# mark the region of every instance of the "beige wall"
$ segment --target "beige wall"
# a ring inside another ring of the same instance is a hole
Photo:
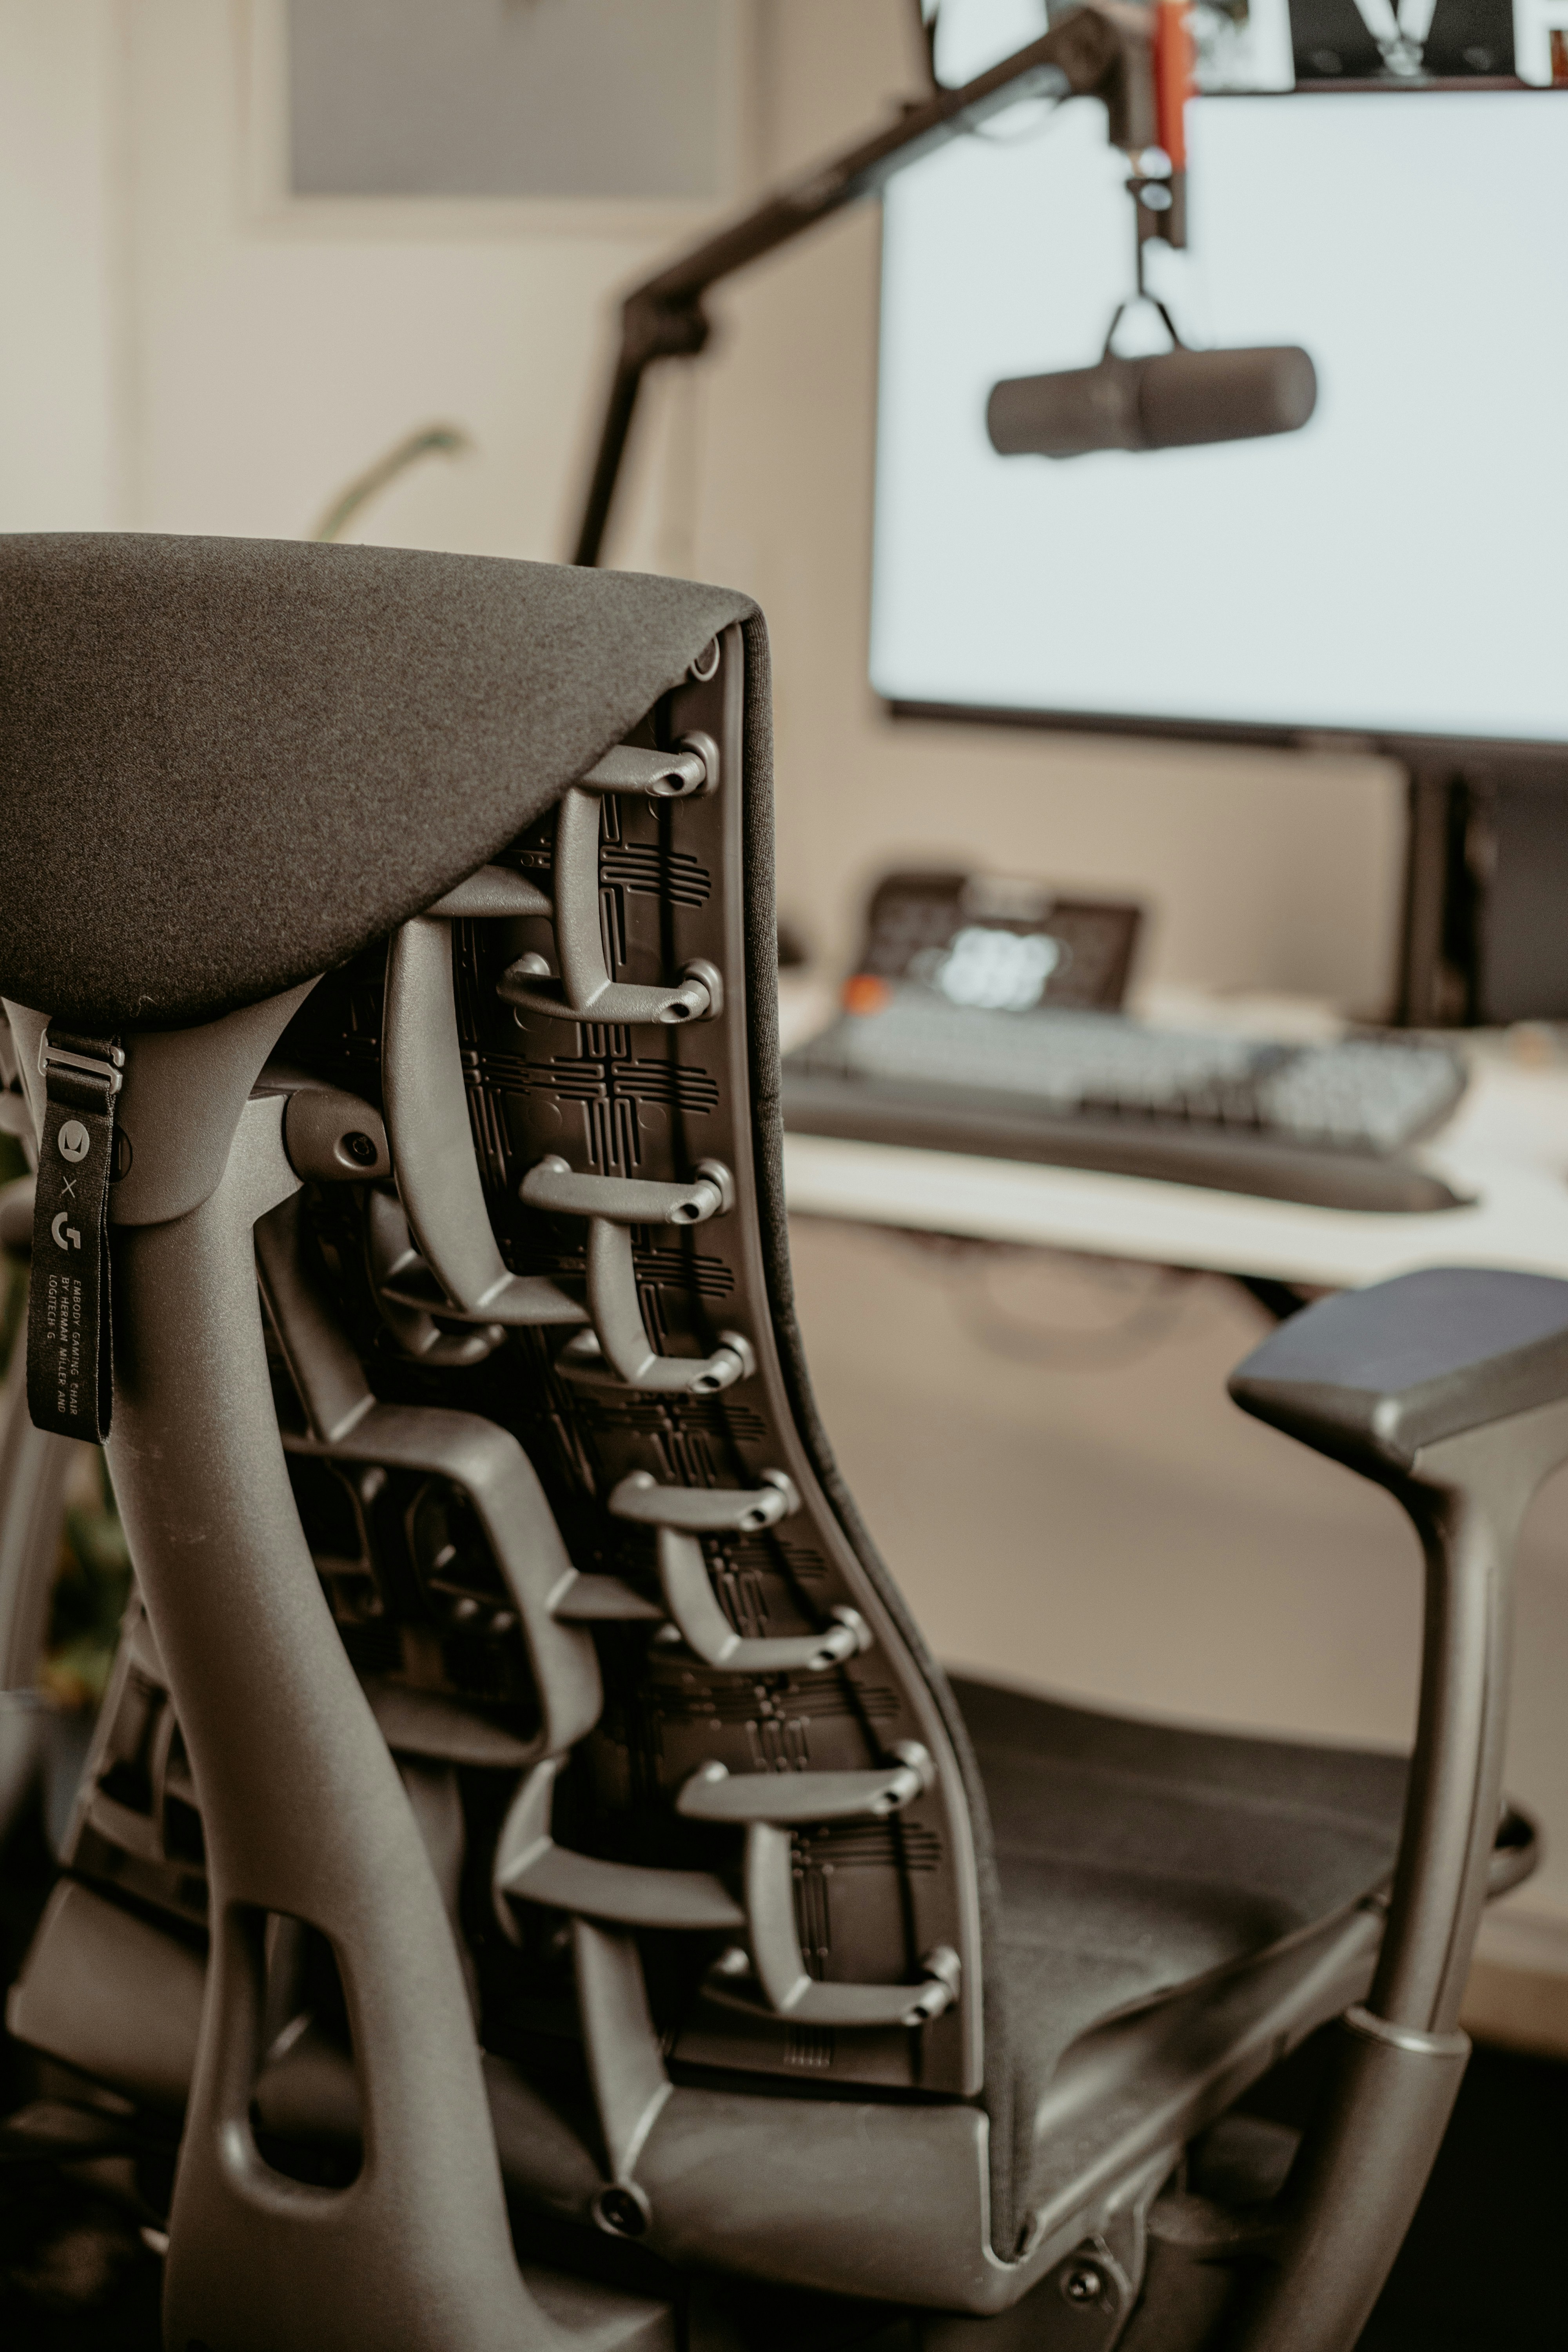
[[[120,58],[110,0],[0,0],[0,529],[17,530],[101,528],[114,518],[120,502],[125,422],[116,396],[124,320],[119,208],[114,199],[121,165]]]
[[[441,417],[473,435],[475,455],[413,475],[367,517],[364,533],[393,541],[547,558],[563,551],[593,420],[612,294],[692,227],[672,215],[551,215],[509,207],[279,206],[266,75],[266,16],[222,0],[0,0],[0,266],[9,342],[0,371],[0,528],[98,527],[298,535],[345,480],[413,426]],[[763,602],[776,642],[782,899],[830,958],[847,953],[858,898],[879,864],[946,856],[1148,897],[1156,912],[1148,974],[1237,987],[1310,990],[1373,1006],[1384,992],[1396,888],[1398,784],[1380,763],[890,723],[865,686],[878,220],[850,215],[721,297],[715,352],[699,370],[669,373],[648,402],[615,552],[618,560],[737,581]],[[1007,1365],[964,1330],[974,1268],[938,1279],[905,1244],[818,1226],[799,1236],[808,1339],[848,1470],[938,1645],[957,1659],[1116,1704],[1334,1737],[1398,1739],[1409,1723],[1416,1605],[1411,1549],[1384,1498],[1240,1421],[1222,1401],[1222,1373],[1258,1328],[1251,1309],[1215,1283],[1196,1287],[1166,1336],[1119,1370]],[[917,76],[903,0],[759,0],[751,167],[761,176],[793,169],[883,115]],[[1568,1549],[1555,1493],[1538,1508],[1527,1552],[1512,1780],[1518,1792],[1568,1834]],[[1008,1259],[990,1272],[1008,1311],[1054,1323],[1116,1308],[1071,1270]],[[1531,1916],[1568,1923],[1568,1866],[1554,1862],[1523,1897]]]
[[[497,554],[557,554],[580,455],[583,386],[596,370],[607,293],[669,236],[675,215],[597,213],[602,226],[577,235],[552,232],[527,205],[455,206],[458,234],[443,229],[443,206],[320,202],[292,208],[268,199],[282,160],[254,30],[265,14],[209,0],[133,0],[129,16],[138,461],[132,517],[144,529],[288,536],[307,531],[339,486],[412,429],[436,419],[454,421],[473,437],[474,454],[406,476],[366,520],[377,538]]]
[[[406,477],[367,519],[378,538],[491,553],[553,557],[562,551],[585,449],[585,387],[599,379],[611,293],[702,217],[689,206],[285,202],[273,0],[0,0],[0,275],[7,331],[0,364],[0,529],[105,526],[293,537],[306,531],[341,485],[411,429],[437,418],[457,422],[474,438],[474,455]]]

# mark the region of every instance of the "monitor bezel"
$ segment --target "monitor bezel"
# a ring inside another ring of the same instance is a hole
[[[1568,783],[1568,740],[1480,737],[1268,722],[1252,722],[930,701],[877,695],[883,709],[893,720],[1214,744],[1218,747],[1256,748],[1390,758],[1415,773],[1445,767],[1476,777],[1490,769],[1542,773],[1556,769]]]

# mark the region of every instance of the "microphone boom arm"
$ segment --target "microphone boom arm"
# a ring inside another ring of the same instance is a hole
[[[1098,96],[1107,106],[1109,142],[1134,155],[1155,143],[1161,125],[1155,82],[1156,9],[1122,0],[1095,0],[1063,16],[1043,37],[959,89],[937,89],[930,98],[911,103],[890,127],[832,158],[690,250],[627,295],[622,305],[620,343],[602,417],[598,447],[571,561],[584,567],[599,563],[644,373],[656,359],[696,357],[711,332],[702,299],[713,286],[852,204],[879,191],[891,175],[1023,97]],[[1171,240],[1174,223],[1162,223],[1157,233]]]

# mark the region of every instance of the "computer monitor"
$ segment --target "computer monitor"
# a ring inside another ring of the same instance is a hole
[[[1318,411],[1300,432],[1243,444],[1056,459],[996,456],[986,436],[986,397],[996,380],[1089,364],[1100,355],[1114,306],[1131,290],[1133,223],[1125,158],[1105,142],[1103,110],[1084,100],[956,142],[901,173],[886,189],[871,667],[875,688],[900,710],[1258,739],[1350,736],[1415,756],[1422,745],[1568,754],[1568,276],[1561,226],[1568,171],[1568,91],[1321,89],[1288,94],[1206,96],[1189,106],[1191,252],[1151,247],[1151,278],[1191,343],[1302,343],[1319,373]],[[1160,349],[1163,331],[1147,309],[1125,319],[1119,350]]]

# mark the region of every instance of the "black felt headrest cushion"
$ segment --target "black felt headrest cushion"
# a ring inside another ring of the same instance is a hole
[[[65,534],[0,536],[0,994],[89,1028],[180,1026],[257,1001],[343,961],[484,863],[640,719],[721,627],[755,611],[743,595],[682,581],[425,551],[206,538]]]

